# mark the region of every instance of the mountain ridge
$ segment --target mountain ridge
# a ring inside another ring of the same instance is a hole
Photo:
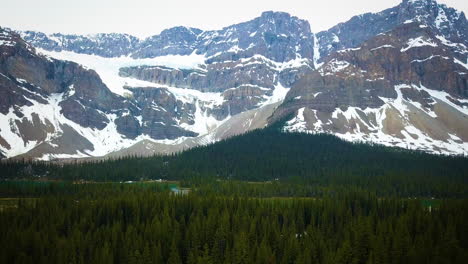
[[[258,28],[258,25],[282,25],[278,28],[268,28],[266,30],[281,31],[287,28],[289,21],[302,30],[301,36],[310,39],[313,35],[308,21],[300,19],[285,12],[264,11],[261,16],[251,20],[228,26],[218,30],[205,31],[200,29],[181,26],[172,27],[164,30],[159,34],[140,39],[125,33],[102,33],[90,35],[69,35],[58,33],[47,34],[33,31],[20,31],[21,36],[27,41],[43,49],[54,51],[70,51],[92,55],[97,55],[105,57],[128,56],[135,58],[148,58],[167,55],[188,55],[193,53],[202,54],[207,54],[207,57],[216,57],[225,44],[230,42],[236,44],[229,48],[239,50],[248,49],[257,32],[252,28]],[[251,56],[255,54],[260,54],[278,62],[282,62],[293,59],[293,54],[288,55],[262,54],[263,50],[251,52]],[[301,57],[308,58],[313,58],[313,48],[309,48]],[[270,36],[264,36],[260,33],[260,37],[271,38],[285,34],[280,33]],[[294,32],[295,28],[289,28],[286,32]],[[302,45],[313,45],[313,41]],[[116,50],[112,48],[114,46],[120,47]]]

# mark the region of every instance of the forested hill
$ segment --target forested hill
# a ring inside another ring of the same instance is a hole
[[[311,135],[295,133],[283,133],[274,127],[259,130],[210,145],[196,148],[170,156],[159,156],[147,158],[132,157],[89,163],[75,163],[64,165],[55,165],[47,163],[10,162],[1,164],[2,178],[7,179],[40,178],[45,179],[108,181],[118,181],[159,179],[197,181],[206,179],[260,181],[276,181],[319,186],[355,186],[389,194],[442,195],[448,194],[466,196],[468,192],[468,159],[464,157],[437,156],[413,151],[345,142],[331,135]]]

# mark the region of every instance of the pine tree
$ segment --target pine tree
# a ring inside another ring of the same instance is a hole
[[[169,258],[167,262],[169,264],[180,264],[182,263],[179,252],[177,245],[176,240],[174,239],[171,245]]]

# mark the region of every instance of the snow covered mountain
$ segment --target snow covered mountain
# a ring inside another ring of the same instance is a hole
[[[378,13],[357,16],[326,31],[313,34],[308,22],[283,12],[265,12],[256,19],[213,31],[182,27],[168,29],[155,36],[143,39],[124,34],[101,34],[86,36],[55,34],[28,31],[16,33],[7,29],[0,29],[0,155],[4,157],[23,157],[39,159],[115,156],[132,154],[141,155],[179,151],[202,144],[207,144],[287,119],[285,130],[312,133],[332,133],[349,140],[373,142],[394,146],[415,148],[437,153],[462,154],[468,152],[467,22],[464,14],[432,0],[404,0],[399,6]]]

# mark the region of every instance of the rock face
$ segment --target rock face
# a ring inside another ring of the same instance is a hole
[[[339,24],[326,31],[320,32],[317,35],[321,57],[324,57],[331,53],[342,49],[359,47],[363,42],[379,34],[393,29],[404,23],[413,22],[418,22],[429,27],[438,35],[442,36],[449,41],[455,43],[461,43],[468,47],[468,23],[464,13],[448,7],[446,5],[437,3],[435,0],[403,0],[397,7],[390,8],[378,13],[368,13],[356,16],[344,23]]]
[[[139,135],[144,134],[154,139],[175,139],[182,136],[189,137],[193,137],[198,134],[176,126],[183,122],[194,125],[193,116],[196,110],[195,105],[177,100],[175,96],[166,89],[142,88],[132,88],[133,94],[138,108],[142,109],[140,121],[132,120],[133,116],[125,116],[125,122],[129,121],[130,125],[127,129],[122,129],[121,133],[131,138],[134,138]]]
[[[312,71],[313,67],[312,62],[306,59],[295,60],[293,64],[280,64],[270,60],[262,56],[257,55],[247,59],[240,59],[236,61],[214,62],[205,65],[203,69],[178,69],[161,66],[140,66],[121,68],[118,74],[123,77],[129,77],[161,85],[175,87],[190,89],[194,89],[202,92],[221,93],[225,101],[220,109],[215,109],[217,119],[221,120],[230,115],[234,115],[256,107],[272,95],[275,89],[279,85],[288,87],[306,73]]]
[[[331,133],[348,140],[375,142],[393,146],[416,148],[430,152],[460,154],[468,152],[468,86],[468,25],[465,14],[431,0],[405,0],[397,6],[375,14],[363,14],[314,36],[308,22],[283,12],[265,12],[253,20],[212,31],[183,27],[170,28],[155,36],[140,39],[124,34],[100,34],[88,36],[43,33],[29,31],[17,33],[0,28],[0,157],[26,157],[44,159],[88,157],[109,155],[169,153],[202,144],[206,144],[286,119],[285,130],[313,133]]]

